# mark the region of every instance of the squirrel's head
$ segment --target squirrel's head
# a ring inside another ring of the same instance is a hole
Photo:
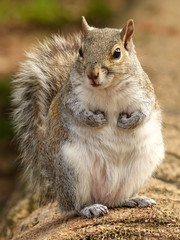
[[[89,26],[84,17],[82,17],[82,34],[83,32],[82,42],[81,46],[79,50],[79,55],[76,63],[76,67],[78,71],[86,82],[94,87],[106,88],[112,84],[118,77],[124,75],[128,73],[128,70],[132,53],[135,53],[133,45],[131,38],[134,31],[134,24],[133,20],[129,20],[123,29],[104,28],[102,29],[91,27]]]

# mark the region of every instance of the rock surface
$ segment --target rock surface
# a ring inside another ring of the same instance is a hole
[[[81,239],[180,239],[180,219],[179,215],[180,209],[180,190],[177,190],[177,187],[171,184],[162,182],[161,180],[151,179],[150,182],[146,188],[142,193],[147,195],[153,198],[157,201],[157,205],[152,208],[141,209],[139,208],[130,209],[124,208],[119,208],[110,210],[108,215],[99,218],[87,219],[79,217],[74,217],[66,220],[61,217],[58,211],[57,204],[53,203],[46,206],[35,211],[29,216],[23,220],[19,220],[16,228],[13,232],[13,240],[29,240],[34,239],[39,240],[44,239],[48,240]]]

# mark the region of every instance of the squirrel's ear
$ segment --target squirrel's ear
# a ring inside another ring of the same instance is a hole
[[[83,34],[85,34],[89,32],[90,31],[90,27],[87,22],[84,16],[82,16],[82,30]]]
[[[129,19],[126,25],[125,25],[120,34],[121,36],[121,38],[124,44],[125,49],[129,50],[128,49],[128,43],[130,40],[134,31],[134,22],[131,18],[130,21]]]

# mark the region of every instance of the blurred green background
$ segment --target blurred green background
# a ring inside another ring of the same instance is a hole
[[[121,28],[129,18],[135,19],[135,34],[134,38],[138,55],[145,69],[150,76],[153,82],[162,106],[165,112],[170,112],[177,115],[180,111],[179,98],[180,85],[179,76],[179,61],[180,57],[179,53],[180,25],[179,17],[180,1],[176,0],[168,1],[158,0],[148,0],[146,1],[140,0],[73,0],[1,0],[0,2],[0,213],[11,195],[17,188],[19,179],[19,173],[18,162],[14,162],[17,156],[17,147],[15,141],[12,141],[13,137],[13,130],[10,118],[11,109],[10,102],[11,80],[18,69],[18,63],[24,59],[24,52],[29,50],[36,43],[38,39],[42,41],[45,37],[57,32],[65,34],[76,32],[80,30],[81,22],[81,16],[84,15],[90,25],[100,27],[104,26]]]

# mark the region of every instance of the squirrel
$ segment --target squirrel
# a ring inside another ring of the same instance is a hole
[[[24,173],[33,189],[40,187],[55,195],[61,213],[74,213],[88,218],[101,216],[108,213],[108,208],[123,207],[147,207],[156,204],[154,200],[138,194],[147,181],[164,158],[164,147],[162,133],[162,122],[161,111],[151,82],[142,68],[137,56],[132,38],[134,31],[134,22],[131,18],[122,29],[110,28],[97,28],[89,26],[86,19],[82,16],[82,32],[66,37],[55,35],[41,43],[31,52],[27,54],[27,59],[22,63],[19,71],[13,81],[12,101],[14,106],[13,117],[17,138],[19,142],[20,154],[24,168]]]

